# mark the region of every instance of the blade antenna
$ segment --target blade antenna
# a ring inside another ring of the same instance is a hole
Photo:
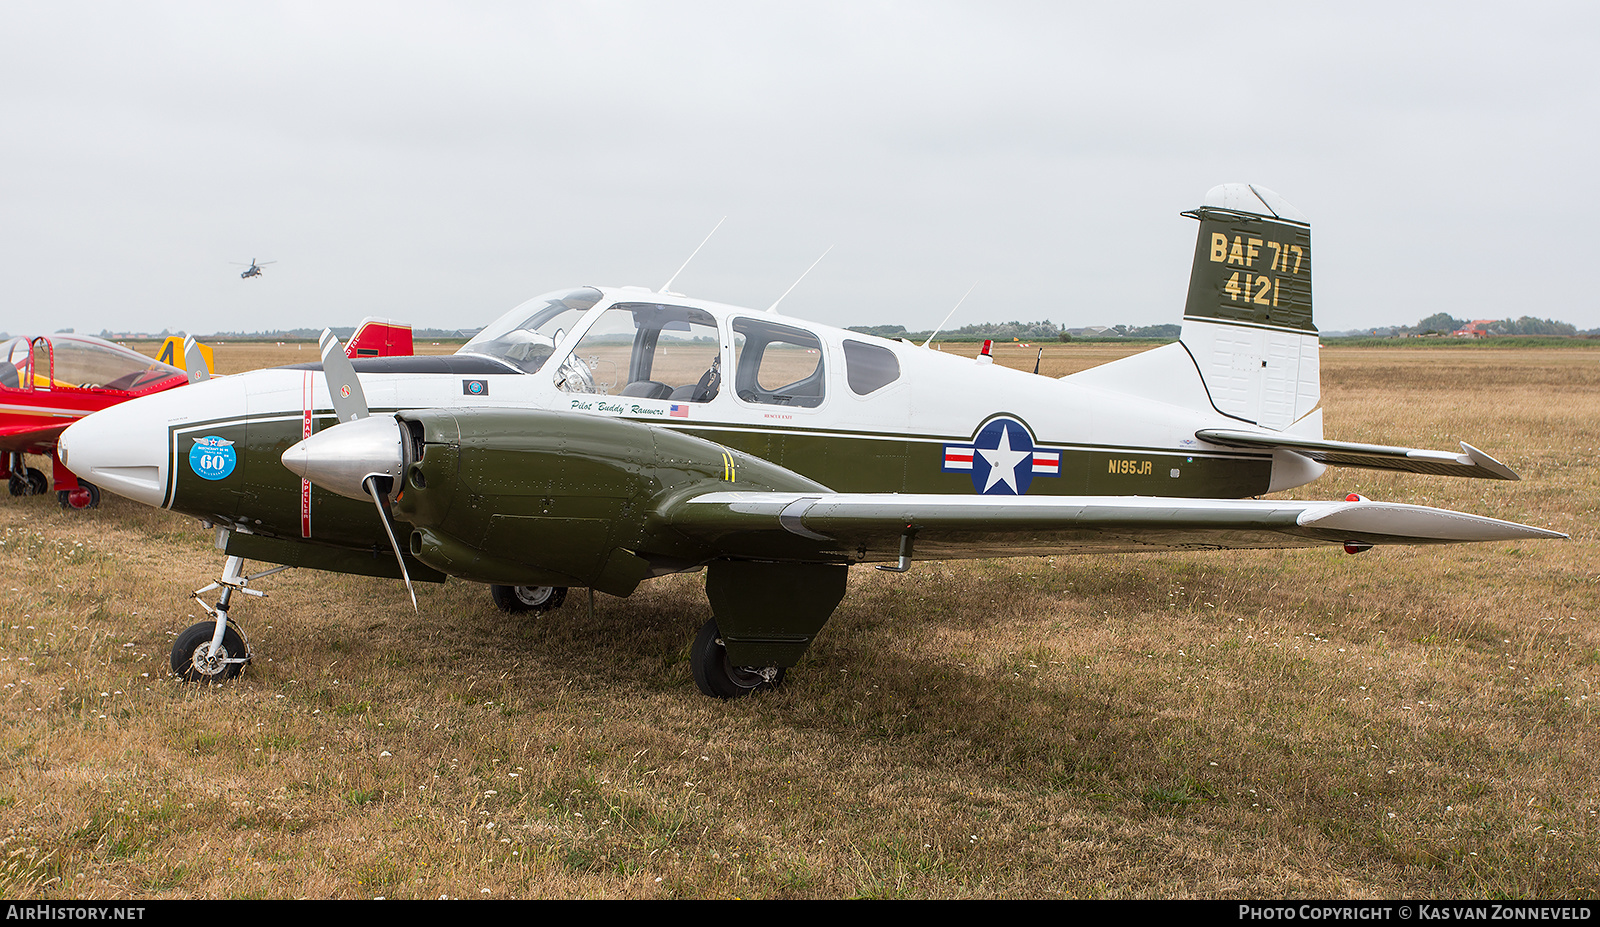
[[[393,549],[414,610],[419,611],[414,592],[404,560],[393,529],[392,518],[388,508],[386,496],[377,488],[378,475],[374,474],[366,477],[362,483],[363,489],[373,498],[385,531]]]
[[[724,216],[711,231],[684,263],[658,291],[664,293],[668,292],[671,286],[677,278],[715,233],[726,220],[726,216]]]
[[[804,278],[831,250],[834,245],[831,245],[800,276],[766,311],[769,313],[775,312],[778,305]]]
[[[977,284],[975,282],[944,318],[939,325],[923,344],[922,347],[926,348],[949,320],[960,306],[975,288]]]

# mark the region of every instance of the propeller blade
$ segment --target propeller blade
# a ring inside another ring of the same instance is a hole
[[[367,417],[369,411],[360,382],[337,337],[328,329],[324,329],[319,340],[324,372],[334,410],[339,422],[343,423]]]
[[[185,337],[183,348],[185,366],[189,383],[195,383],[209,379],[210,373],[198,344],[191,334]]]
[[[419,610],[407,568],[393,528],[393,523],[387,502],[387,497],[377,486],[378,475],[369,475],[362,483],[364,489],[373,499],[378,511],[380,520],[389,539],[415,612]]]

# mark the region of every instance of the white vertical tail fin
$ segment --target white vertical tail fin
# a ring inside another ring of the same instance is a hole
[[[1309,438],[1321,438],[1320,419],[1307,418],[1320,402],[1318,334],[1312,320],[1309,222],[1273,191],[1254,185],[1226,184],[1209,190],[1203,206],[1182,214],[1201,221],[1179,342],[1071,375],[1073,382],[1172,404],[1211,409],[1239,421],[1281,432],[1300,422],[1295,432]]]
[[[1312,314],[1310,223],[1272,190],[1249,184],[1226,184],[1209,190],[1203,207],[1183,214],[1198,219],[1200,226],[1180,340],[1192,356],[1214,407],[1227,416],[1281,432],[1314,410],[1320,399],[1318,337]]]

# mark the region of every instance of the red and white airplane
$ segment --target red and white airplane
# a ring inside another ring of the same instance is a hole
[[[130,349],[93,336],[59,333],[31,338],[19,337],[0,343],[0,451],[6,454],[9,493],[14,496],[41,494],[54,489],[63,508],[84,509],[97,507],[100,494],[97,486],[80,479],[55,456],[60,434],[79,418],[128,400],[160,392],[189,382],[191,375],[179,367],[151,359]],[[52,478],[25,464],[24,454],[49,455],[52,459]]]

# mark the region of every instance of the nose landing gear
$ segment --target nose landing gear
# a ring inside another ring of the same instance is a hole
[[[190,682],[221,681],[237,676],[252,657],[248,641],[236,622],[230,623],[229,612],[234,592],[264,598],[265,592],[248,588],[250,582],[291,567],[281,566],[250,575],[243,574],[243,557],[229,556],[225,563],[222,576],[216,581],[194,592],[191,596],[214,620],[197,622],[178,636],[171,654],[171,667],[174,674]],[[210,606],[200,597],[219,587],[222,591],[216,606]]]

